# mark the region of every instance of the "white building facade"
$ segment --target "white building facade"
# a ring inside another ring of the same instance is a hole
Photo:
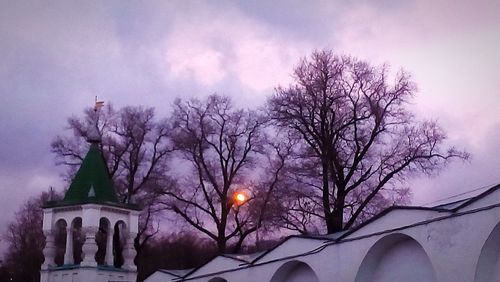
[[[316,237],[292,236],[273,249],[255,256],[218,256],[199,268],[184,272],[158,271],[146,279],[147,282],[172,281],[208,281],[212,282],[235,281],[241,282],[272,281],[354,281],[358,282],[371,281],[464,281],[471,282],[500,281],[500,184],[475,197],[431,208],[423,207],[392,207],[365,223],[349,231]]]

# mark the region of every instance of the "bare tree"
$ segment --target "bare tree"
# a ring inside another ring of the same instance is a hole
[[[136,203],[144,208],[141,217],[139,232],[135,241],[135,246],[138,252],[151,237],[159,231],[153,224],[153,220],[158,210],[155,206],[156,202],[156,193],[164,189],[169,189],[174,184],[166,173],[167,169],[167,157],[171,150],[168,135],[167,122],[155,120],[154,108],[133,107],[129,106],[116,111],[111,105],[107,105],[99,113],[98,128],[103,137],[100,145],[116,190],[124,203]],[[59,164],[68,165],[67,181],[71,179],[85,156],[88,144],[86,141],[88,125],[93,122],[94,109],[87,108],[83,118],[72,117],[68,119],[69,129],[73,131],[73,135],[69,137],[57,136],[51,144],[52,151],[56,156]]]
[[[137,281],[142,281],[151,274],[159,269],[187,269],[197,267],[204,264],[214,257],[217,251],[211,240],[205,238],[201,239],[196,234],[189,232],[182,232],[178,233],[171,233],[153,238],[147,246],[141,256],[138,277]]]
[[[261,235],[267,235],[279,230],[282,215],[288,212],[282,208],[281,199],[278,191],[283,191],[284,179],[286,175],[286,166],[289,157],[292,144],[291,140],[287,140],[282,142],[272,141],[266,142],[265,156],[259,161],[259,165],[262,169],[262,173],[260,173],[258,179],[251,184],[252,190],[252,197],[248,201],[247,205],[237,207],[234,219],[238,236],[237,240],[234,247],[234,252],[239,252],[245,239],[254,232],[256,236],[256,245],[258,245],[260,240],[258,231]]]
[[[14,219],[8,224],[6,233],[3,237],[8,244],[8,248],[4,258],[6,267],[12,277],[13,281],[27,281],[38,282],[40,279],[40,268],[43,261],[43,255],[42,251],[45,243],[42,227],[43,212],[41,207],[43,203],[49,199],[49,193],[41,193],[43,194],[31,198],[24,202],[15,215]]]
[[[177,155],[176,164],[180,172],[178,176],[178,190],[164,191],[164,204],[188,224],[215,241],[219,252],[225,252],[229,240],[237,240],[237,249],[246,237],[262,225],[262,219],[251,215],[257,205],[258,200],[269,192],[269,188],[255,187],[250,187],[252,178],[256,173],[253,169],[264,151],[266,142],[263,127],[265,120],[263,116],[254,111],[235,109],[229,98],[216,95],[212,95],[203,101],[197,100],[183,101],[179,100],[175,102],[172,120],[172,140]],[[247,199],[239,201],[233,197],[238,190],[246,194]]]
[[[313,52],[311,59],[303,59],[294,71],[295,84],[287,88],[279,87],[268,102],[269,113],[276,126],[301,140],[302,147],[298,149],[302,159],[318,169],[312,169],[311,173],[319,176],[318,181],[310,183],[300,199],[308,199],[303,204],[313,205],[313,209],[305,208],[301,210],[322,218],[329,233],[351,228],[377,200],[381,203],[395,193],[405,194],[399,188],[411,173],[435,173],[453,158],[466,159],[469,155],[454,148],[443,148],[446,137],[445,132],[433,121],[418,122],[407,107],[416,90],[416,86],[407,73],[400,71],[392,80],[386,66],[374,67],[367,63],[348,56],[334,56],[331,51]],[[311,179],[307,177],[298,180]],[[295,204],[300,205],[300,200]]]

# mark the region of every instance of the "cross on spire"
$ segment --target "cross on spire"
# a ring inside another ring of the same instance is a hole
[[[99,143],[101,140],[101,136],[98,127],[99,114],[99,110],[104,106],[104,101],[99,101],[97,100],[97,96],[95,96],[95,102],[94,111],[93,115],[92,120],[87,130],[87,141],[90,143]]]

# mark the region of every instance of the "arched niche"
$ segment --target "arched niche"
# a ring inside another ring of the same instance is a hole
[[[405,281],[409,282],[413,281],[418,282],[423,281],[430,282],[437,281],[434,269],[428,256],[423,248],[416,240],[409,236],[404,234],[390,234],[377,241],[370,249],[364,258],[360,266],[355,280],[356,282],[381,281]]]
[[[317,276],[313,270],[309,265],[305,263],[300,261],[294,260],[295,261],[290,261],[283,264],[275,273],[271,278],[271,282],[298,282],[302,281],[315,282],[320,282]]]
[[[62,266],[64,263],[64,257],[66,249],[67,225],[68,227],[66,220],[64,219],[60,219],[58,220],[57,220],[53,227],[54,239],[55,254],[54,261],[57,266]]]
[[[127,238],[127,226],[124,221],[119,220],[119,221],[115,223],[113,231],[113,238],[112,240],[113,244],[114,262],[114,266],[118,268],[120,268],[124,263],[123,251]]]
[[[208,282],[227,282],[227,280],[223,278],[219,277],[213,277],[215,278],[211,278]]]
[[[95,259],[98,265],[112,265],[113,263],[112,239],[113,235],[113,229],[110,222],[108,218],[102,217],[99,222],[99,227],[95,238],[98,249],[95,256]]]
[[[85,241],[85,237],[82,231],[82,219],[81,217],[77,217],[72,220],[71,225],[72,248],[73,260],[74,264],[80,264],[82,260],[82,247]]]
[[[475,281],[477,282],[500,281],[500,223],[495,226],[495,227],[492,231],[483,245],[481,251],[476,267],[475,277]]]

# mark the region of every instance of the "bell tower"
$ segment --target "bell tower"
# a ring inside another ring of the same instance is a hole
[[[136,254],[134,247],[134,239],[138,231],[138,221],[140,210],[137,206],[130,204],[124,204],[119,202],[100,148],[101,139],[96,122],[88,128],[87,139],[90,145],[88,151],[62,201],[53,201],[46,203],[43,209],[43,231],[46,238],[46,244],[43,252],[45,260],[41,268],[41,282],[47,282],[58,281],[62,282],[71,281],[136,281],[137,271],[134,261]],[[94,116],[97,121],[97,108]]]

